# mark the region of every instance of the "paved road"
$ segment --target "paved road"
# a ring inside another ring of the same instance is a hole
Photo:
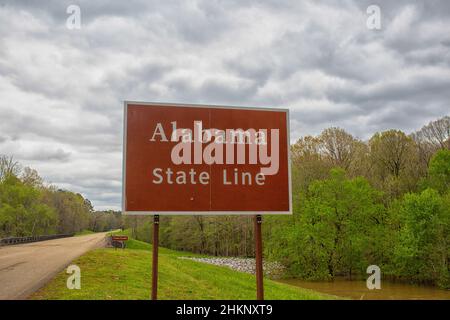
[[[98,233],[90,235],[76,237],[57,239],[39,242],[9,246],[0,247],[0,299],[25,299],[32,293],[41,287],[67,266],[75,259],[93,248],[100,247],[105,244],[105,237],[106,233]]]

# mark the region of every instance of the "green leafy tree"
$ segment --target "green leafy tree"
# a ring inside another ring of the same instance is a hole
[[[435,283],[443,287],[449,287],[450,283],[449,269],[450,227],[450,203],[448,194],[445,198],[441,197],[438,192],[432,189],[428,189],[419,194],[406,194],[401,202],[399,216],[401,227],[395,249],[394,256],[397,275],[414,281]]]
[[[373,184],[380,189],[386,192],[388,196],[387,200],[395,199],[407,192],[415,191],[422,173],[418,168],[418,157],[417,146],[413,139],[400,130],[389,130],[383,132],[374,134],[369,141],[370,155],[371,162],[370,171],[370,179]]]
[[[25,184],[13,174],[9,174],[0,184],[0,233],[4,236],[28,236],[46,233],[53,233],[56,222],[56,216],[54,210],[41,202],[41,195],[40,190],[36,189],[31,186]]]
[[[432,158],[429,165],[429,186],[437,190],[442,194],[446,193],[450,191],[450,150],[444,149],[438,151]]]

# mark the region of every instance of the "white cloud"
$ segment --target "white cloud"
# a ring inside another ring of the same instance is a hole
[[[448,113],[450,74],[450,8],[446,1],[418,1],[413,4],[405,1],[378,1],[382,15],[382,30],[376,31],[366,29],[366,9],[370,1],[205,1],[160,1],[130,0],[125,2],[81,1],[82,30],[68,30],[65,25],[68,0],[50,0],[44,3],[29,1],[7,1],[0,8],[0,153],[14,154],[17,160],[38,170],[47,181],[81,193],[91,199],[96,208],[119,208],[121,200],[121,174],[122,110],[123,100],[138,100],[281,107],[291,109],[291,136],[293,141],[301,135],[314,134],[331,125],[340,126],[362,138],[367,138],[376,131],[394,127],[409,131]]]

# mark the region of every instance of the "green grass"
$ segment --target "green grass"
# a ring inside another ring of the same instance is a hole
[[[46,286],[32,295],[30,299],[91,299],[96,300],[149,299],[151,287],[151,244],[129,239],[127,249],[97,249],[86,254],[73,262],[81,268],[81,290],[70,290],[65,287],[68,276],[64,271],[59,274]],[[223,299],[227,300],[238,299],[255,299],[255,279],[252,275],[235,271],[225,267],[221,267],[179,258],[183,256],[188,256],[192,254],[160,248],[159,253],[159,275],[158,298],[175,300],[184,299]],[[331,299],[335,297],[265,279],[265,299],[293,299],[297,300],[324,299]]]

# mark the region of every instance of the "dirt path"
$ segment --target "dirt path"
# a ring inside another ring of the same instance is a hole
[[[0,299],[25,299],[32,293],[41,287],[75,259],[91,249],[105,245],[105,237],[106,233],[98,233],[90,235],[58,239],[27,244],[0,247]]]

